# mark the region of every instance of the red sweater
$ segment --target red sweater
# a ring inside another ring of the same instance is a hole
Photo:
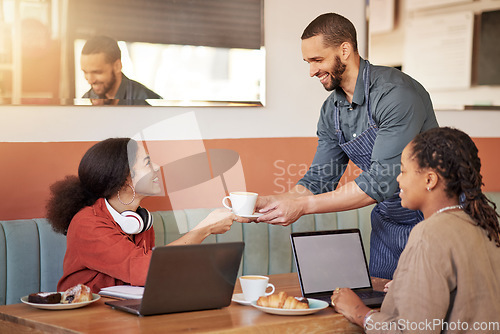
[[[95,294],[103,287],[126,284],[142,286],[145,284],[147,273],[154,244],[154,228],[136,235],[129,235],[122,231],[120,227],[113,219],[106,207],[105,200],[101,198],[93,205],[82,209],[74,216],[69,226],[67,236],[67,248],[63,264],[63,275],[58,284],[57,291],[63,291],[79,283],[89,286]]]

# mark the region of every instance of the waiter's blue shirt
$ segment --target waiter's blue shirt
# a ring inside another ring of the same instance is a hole
[[[400,161],[402,150],[417,134],[438,126],[431,100],[429,95],[422,85],[409,76],[398,70],[390,67],[369,65],[364,59],[360,59],[360,66],[352,102],[349,103],[343,91],[340,87],[333,91],[323,104],[317,128],[318,144],[316,153],[312,165],[302,179],[297,183],[305,187],[315,194],[327,192],[334,190],[347,166],[349,159],[339,145],[339,141],[335,132],[334,111],[335,104],[339,109],[339,116],[340,128],[346,141],[354,140],[369,127],[367,107],[363,76],[364,66],[370,66],[370,83],[369,96],[373,118],[378,128],[377,135],[371,155],[371,165],[369,171],[364,171],[354,180],[365,193],[378,202],[382,201],[395,193],[398,187],[396,179],[400,171]]]

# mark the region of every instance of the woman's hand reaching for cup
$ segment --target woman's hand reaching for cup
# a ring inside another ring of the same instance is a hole
[[[213,211],[192,230],[204,228],[208,228],[210,234],[222,234],[230,230],[234,220],[242,223],[247,223],[251,221],[249,219],[237,216],[229,210],[220,208]]]
[[[196,244],[201,243],[204,239],[212,234],[222,234],[229,231],[234,221],[237,221],[243,223],[247,223],[251,221],[249,219],[236,216],[230,211],[226,209],[217,209],[212,212],[196,226],[190,231],[178,239],[170,243],[169,245],[177,245]]]

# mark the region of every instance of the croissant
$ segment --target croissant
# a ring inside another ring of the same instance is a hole
[[[283,304],[283,309],[308,309],[309,307],[308,302],[302,302],[296,299],[295,297],[289,296],[285,301],[284,306]]]
[[[299,301],[294,297],[286,295],[288,294],[282,291],[277,294],[273,294],[268,296],[264,296],[260,297],[257,301],[258,306],[275,308],[292,309],[308,309],[309,307],[307,300],[303,301]]]
[[[281,292],[277,294],[271,294],[273,295],[259,297],[257,301],[257,305],[265,307],[279,308],[283,308],[285,301],[288,296],[284,291]]]

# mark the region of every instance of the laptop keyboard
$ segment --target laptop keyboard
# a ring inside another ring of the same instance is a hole
[[[355,292],[361,299],[376,298],[383,296],[385,296],[385,293],[381,291],[373,290],[371,291],[365,291]],[[321,296],[317,296],[313,297],[315,299],[321,300],[327,302],[331,305],[331,295],[325,295]]]
[[[385,295],[385,293],[380,291],[372,290],[373,291],[368,291],[356,292],[356,293],[361,299],[376,298],[380,297]]]

